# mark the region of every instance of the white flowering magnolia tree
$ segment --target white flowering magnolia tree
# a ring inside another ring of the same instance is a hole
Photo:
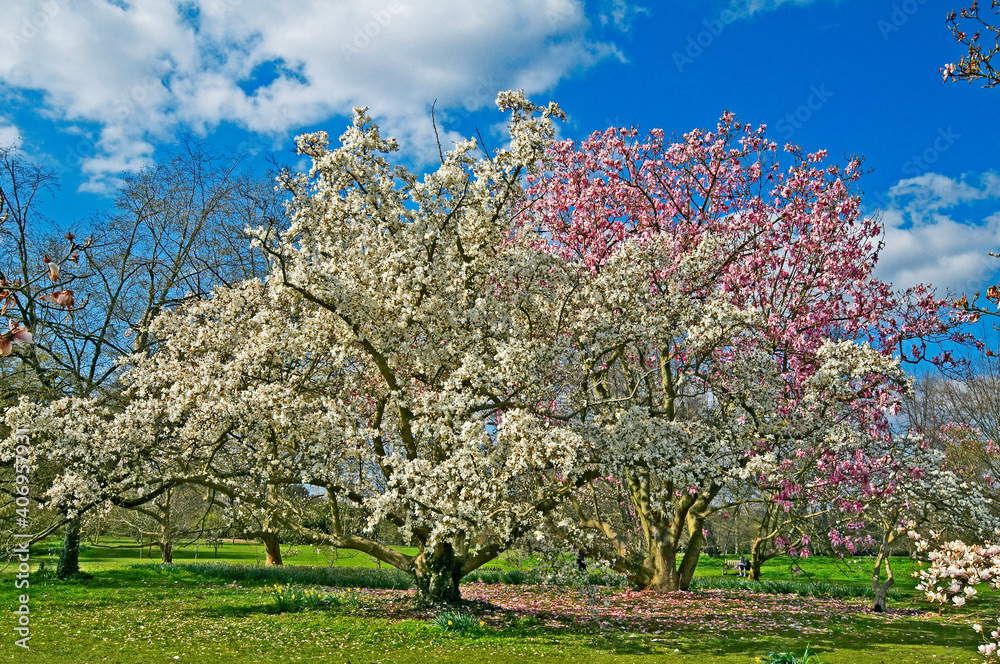
[[[241,234],[246,225],[268,223],[274,209],[274,183],[255,179],[242,171],[239,158],[214,154],[193,140],[186,139],[162,161],[141,172],[125,176],[109,210],[91,218],[77,233],[87,239],[75,239],[71,232],[59,243],[38,234],[40,226],[37,205],[42,193],[56,186],[54,176],[16,150],[0,149],[0,315],[18,319],[0,339],[0,355],[11,354],[2,363],[4,382],[4,409],[22,396],[44,402],[73,395],[109,405],[120,393],[118,378],[124,369],[119,360],[135,351],[152,351],[157,341],[141,330],[153,317],[188,299],[206,296],[216,284],[237,282],[266,273],[266,263]],[[44,510],[35,535],[38,542],[65,525],[59,573],[66,576],[78,572],[77,555],[81,538],[81,520],[57,511]],[[58,471],[43,457],[33,469],[32,500],[40,500]],[[163,518],[160,539],[163,562],[170,562],[170,517]],[[191,494],[166,491],[154,499],[164,516],[170,513],[168,498]],[[10,448],[0,453],[0,466],[14,463]]]
[[[549,415],[561,408],[561,395],[581,364],[561,326],[572,306],[573,276],[512,223],[523,203],[522,176],[534,170],[553,134],[559,107],[537,108],[518,93],[504,93],[497,103],[511,114],[509,147],[478,159],[476,142],[464,142],[442,156],[441,168],[420,179],[386,159],[396,149],[361,108],[335,150],[322,132],[298,138],[299,149],[314,161],[310,172],[282,178],[291,195],[288,228],[277,236],[261,231],[256,238],[273,263],[266,283],[248,282],[159,317],[148,332],[164,341],[156,354],[134,357],[126,375],[128,405],[118,413],[89,400],[66,400],[44,408],[26,404],[8,414],[10,424],[31,420],[37,437],[36,453],[61,457],[67,468],[51,493],[73,498],[77,510],[112,498],[138,500],[180,483],[195,483],[227,496],[233,508],[252,511],[261,522],[316,542],[358,550],[415,575],[421,600],[457,601],[459,578],[502,553],[572,489],[566,478],[587,478],[585,432],[555,425]],[[372,525],[386,519],[420,549],[414,557],[342,528],[338,509],[344,500],[367,508]],[[282,490],[303,483],[326,490],[333,532],[310,530]]]
[[[927,600],[945,605],[952,604],[958,608],[979,597],[979,589],[1000,589],[1000,544],[989,540],[985,544],[967,543],[961,540],[943,541],[940,533],[932,532],[926,537],[912,530],[909,534],[920,551],[926,551],[931,563],[929,568],[913,573],[919,580],[916,589],[925,593]],[[984,628],[980,623],[973,624],[973,629],[982,636],[983,643],[977,648],[991,662],[1000,656],[1000,618],[997,618],[997,626]]]

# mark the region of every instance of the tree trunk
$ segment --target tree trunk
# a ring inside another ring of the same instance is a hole
[[[714,498],[721,489],[718,485],[713,484],[710,488],[701,492],[685,515],[688,537],[687,546],[680,565],[679,574],[678,589],[686,592],[689,588],[700,560],[700,555],[706,541],[704,526],[708,508]]]
[[[762,551],[763,539],[755,538],[751,547],[749,578],[754,581],[760,581],[761,573],[761,568],[764,561],[764,557]]]
[[[699,519],[697,525],[697,531],[689,537],[686,549],[680,565],[678,576],[678,590],[688,591],[698,564],[700,560],[700,554],[705,541],[701,528],[703,520]]]
[[[62,579],[75,575],[80,574],[79,561],[81,527],[81,518],[77,517],[66,524],[64,536],[63,545],[57,570],[57,576]]]
[[[266,555],[266,565],[271,566],[279,566],[283,564],[281,554],[280,543],[277,534],[272,532],[264,532],[260,537],[264,544]]]
[[[680,577],[676,568],[676,551],[666,543],[662,543],[650,552],[647,567],[651,568],[652,572],[649,582],[644,585],[644,589],[665,592],[674,592],[680,590]]]
[[[644,565],[649,582],[638,584],[643,588],[665,592],[688,591],[699,561],[701,552],[706,540],[703,531],[707,508],[719,489],[714,486],[695,497],[687,494],[675,502],[671,521],[655,516],[646,498],[644,480],[635,482],[630,486],[634,505],[647,535],[648,551]],[[678,567],[677,556],[684,526],[687,531],[688,539],[684,553]]]
[[[160,532],[159,545],[161,557],[161,563],[172,563],[173,545],[171,535],[171,527],[169,509],[169,502],[167,502],[167,506],[163,511],[166,517],[160,523]]]
[[[172,563],[172,555],[173,547],[172,542],[168,539],[161,539],[159,543],[161,558],[161,563],[165,563],[169,564]]]
[[[894,576],[891,566],[889,546],[892,537],[885,539],[884,538],[875,562],[872,581],[874,595],[870,610],[874,612],[882,613],[886,612],[887,596],[889,590],[894,583]],[[881,572],[880,567],[884,564],[887,579],[881,583]]]
[[[452,543],[439,543],[431,550],[423,550],[416,560],[415,571],[416,605],[425,606],[460,603],[461,598],[459,584],[462,574],[462,560],[455,557]]]

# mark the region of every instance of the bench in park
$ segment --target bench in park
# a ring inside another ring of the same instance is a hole
[[[738,573],[739,569],[739,560],[724,560],[723,565],[722,572],[723,576],[731,572],[734,573]]]

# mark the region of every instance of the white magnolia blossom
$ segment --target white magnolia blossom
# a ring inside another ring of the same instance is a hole
[[[579,352],[558,329],[574,287],[551,257],[534,247],[535,238],[511,224],[522,198],[521,177],[535,169],[562,113],[556,105],[538,108],[513,91],[497,98],[510,115],[510,146],[483,157],[476,141],[465,141],[443,155],[441,168],[420,178],[386,160],[395,148],[361,108],[335,150],[323,131],[298,138],[299,150],[313,159],[309,173],[281,177],[290,194],[288,227],[278,237],[255,231],[257,245],[269,254],[273,266],[265,283],[246,282],[158,317],[148,331],[163,342],[153,355],[132,357],[124,379],[128,405],[117,413],[92,400],[63,400],[43,407],[25,402],[6,414],[11,426],[30,421],[37,438],[36,453],[52,457],[65,470],[48,492],[51,499],[79,511],[112,499],[136,501],[177,483],[192,483],[229,496],[230,504],[258,511],[262,521],[316,540],[363,550],[401,568],[421,573],[427,556],[409,557],[339,527],[336,502],[349,501],[367,510],[370,527],[384,520],[395,524],[428,555],[448,552],[466,572],[496,556],[534,525],[567,492],[566,479],[585,475],[593,431],[560,426],[549,415],[559,410],[563,384],[574,381]],[[332,535],[309,530],[282,490],[301,483],[326,489],[335,517]]]
[[[939,543],[936,532],[928,539],[913,531],[909,536],[916,541],[921,551],[936,547],[927,554],[931,562],[930,567],[913,574],[919,579],[916,589],[925,593],[929,601],[961,607],[978,595],[977,586],[987,586],[994,589],[1000,588],[1000,544],[989,542],[982,544],[970,544],[960,540]],[[989,659],[995,657],[1000,646],[1000,618],[998,618],[997,627],[987,633],[981,624],[974,624],[972,629],[982,635],[984,642],[977,649]]]

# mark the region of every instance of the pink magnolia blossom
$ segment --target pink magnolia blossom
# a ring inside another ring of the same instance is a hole
[[[33,342],[32,334],[28,331],[22,323],[17,323],[10,321],[8,331],[0,335],[0,356],[6,356],[10,355],[14,343],[29,344]]]
[[[59,264],[51,260],[48,256],[44,256],[43,261],[47,266],[49,273],[50,279],[54,282],[59,281],[60,272],[60,268]]]
[[[72,309],[75,303],[74,291],[70,290],[64,290],[60,291],[55,291],[50,294],[43,295],[38,298],[41,301],[50,303],[68,310]]]

